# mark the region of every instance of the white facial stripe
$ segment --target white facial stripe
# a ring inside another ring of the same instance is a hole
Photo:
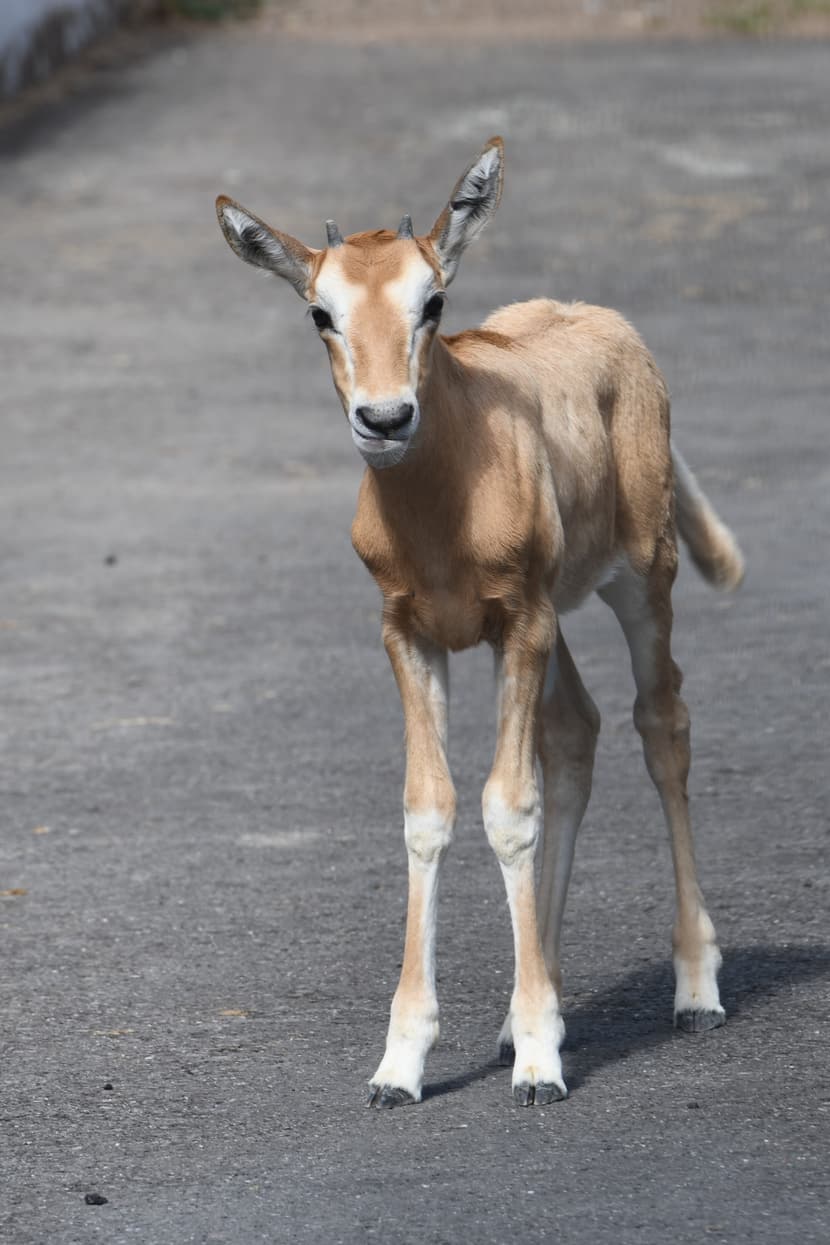
[[[352,271],[346,276],[335,255],[327,257],[316,280],[313,302],[331,316],[336,335],[332,334],[330,346],[341,354],[349,389],[348,398],[351,409],[380,400],[415,401],[419,380],[421,353],[418,344],[423,324],[423,309],[426,301],[436,290],[435,273],[417,252],[406,258],[396,277],[384,282],[371,279],[374,274],[368,269],[366,283]],[[373,333],[382,333],[388,323],[391,337],[377,341],[380,369],[376,376],[374,370],[365,366],[366,350],[372,346],[366,335],[369,324]],[[357,348],[356,332],[361,334],[364,377],[359,378],[372,386],[372,393],[358,383],[358,369],[352,347]],[[392,348],[392,340],[398,342],[399,324],[407,335],[401,343],[407,350],[406,360],[393,361],[398,347]],[[384,373],[400,376],[401,362],[406,362],[406,382],[393,385],[382,377]],[[377,300],[377,308],[368,308],[369,299]],[[381,389],[375,393],[377,378],[381,378]]]
[[[413,257],[412,261],[407,265],[400,277],[384,284],[383,291],[386,298],[398,307],[407,318],[410,326],[409,365],[408,371],[410,387],[413,393],[417,391],[419,376],[419,352],[416,348],[416,341],[419,330],[423,328],[423,308],[429,297],[436,292],[435,274],[424,261]]]
[[[338,268],[329,264],[324,264],[315,284],[315,303],[328,312],[337,330],[345,336],[353,309],[367,298],[367,290],[364,285],[349,282]]]
[[[328,312],[338,330],[344,334],[347,330],[352,311],[368,297],[367,285],[348,281],[337,266],[325,263],[317,279],[315,287],[315,303]],[[414,329],[420,325],[424,304],[435,290],[435,275],[426,263],[413,258],[400,277],[382,284],[381,290],[383,297],[402,311],[412,323]]]
[[[342,352],[345,362],[349,386],[353,396],[355,380],[354,363],[349,343],[348,334],[349,325],[354,308],[364,301],[367,295],[366,286],[347,281],[337,266],[330,264],[324,264],[316,282],[314,302],[329,314],[338,335],[336,339],[336,348]]]
[[[431,293],[435,292],[435,277],[433,272],[424,261],[414,259],[405,269],[401,276],[384,284],[383,289],[384,295],[414,321],[414,327],[421,323],[424,305]]]

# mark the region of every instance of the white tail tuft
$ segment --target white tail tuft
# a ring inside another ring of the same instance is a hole
[[[734,590],[743,580],[745,569],[744,558],[733,534],[717,515],[699,485],[694,475],[677,449],[672,445],[672,458],[674,466],[677,528],[696,566],[706,580],[719,590]]]

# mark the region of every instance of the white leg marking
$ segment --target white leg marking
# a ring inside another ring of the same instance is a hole
[[[439,1039],[438,1005],[435,990],[435,933],[439,866],[452,837],[453,821],[437,810],[419,812],[405,811],[405,837],[409,858],[409,879],[410,899],[404,969],[392,1004],[384,1056],[370,1083],[374,1087],[386,1086],[405,1091],[416,1102],[420,1101],[426,1056]]]
[[[559,1091],[558,1097],[564,1097],[567,1092],[562,1071],[559,1049],[564,1038],[565,1028],[560,1014],[556,993],[549,981],[542,990],[536,990],[530,998],[517,981],[503,1030],[509,1028],[515,1052],[512,1080],[513,1089],[522,1086],[556,1086]],[[518,942],[523,936],[518,928],[520,911],[524,901],[523,892],[529,881],[532,888],[532,870],[529,878],[522,875],[523,869],[500,862],[514,927],[514,937]]]
[[[717,973],[722,961],[718,946],[711,944],[705,947],[697,963],[690,964],[675,953],[674,960],[676,983],[674,1010],[676,1014],[685,1011],[711,1011],[724,1014],[720,1001],[717,980]]]
[[[725,1018],[725,1013],[720,1003],[717,976],[722,960],[715,938],[715,929],[706,911],[700,911],[697,917],[699,937],[702,943],[702,948],[693,961],[681,954],[680,949],[675,950],[674,959],[676,986],[674,1009],[675,1015],[685,1012],[709,1012]]]
[[[535,785],[524,807],[512,807],[506,803],[496,784],[488,783],[483,796],[483,817],[488,840],[502,866],[515,862],[516,858],[534,852],[539,835],[541,812],[538,791]]]
[[[508,1017],[502,1028],[500,1042],[512,1040],[515,1050],[512,1083],[515,1090],[524,1087],[538,1087],[535,1100],[543,1103],[566,1095],[559,1053],[564,1031],[555,990],[544,972],[536,925],[536,904],[533,871],[533,855],[538,836],[541,817],[538,792],[534,786],[524,807],[512,807],[506,803],[496,783],[490,782],[485,790],[483,806],[486,834],[498,858],[504,880],[511,915],[516,953],[516,979]],[[531,974],[528,980],[523,979],[524,970]]]
[[[423,866],[429,865],[438,857],[443,855],[450,845],[453,831],[453,822],[437,809],[419,812],[405,810],[405,842],[410,859],[415,858],[413,863],[418,863]],[[434,892],[432,896],[434,902]]]

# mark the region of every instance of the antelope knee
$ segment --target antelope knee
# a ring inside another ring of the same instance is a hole
[[[404,811],[405,823],[405,841],[408,853],[423,864],[429,864],[445,853],[452,840],[455,822],[455,801],[443,807],[438,807],[414,809],[406,807]]]
[[[675,693],[669,706],[659,705],[642,700],[639,695],[634,704],[633,717],[635,728],[644,740],[654,736],[665,735],[676,741],[687,742],[690,728],[690,720],[687,706],[680,696]]]
[[[485,830],[490,844],[499,861],[503,864],[511,864],[519,857],[527,853],[533,853],[538,839],[541,817],[538,793],[534,790],[527,798],[516,801],[507,801],[500,787],[488,785],[484,792],[482,803]]]

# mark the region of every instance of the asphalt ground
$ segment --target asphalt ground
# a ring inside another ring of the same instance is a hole
[[[165,42],[133,66],[101,69],[86,87],[0,135],[2,454],[2,702],[0,1237],[17,1245],[220,1242],[684,1242],[823,1243],[828,1239],[827,623],[830,48],[827,44],[366,47],[290,41],[243,29]],[[511,937],[501,882],[480,823],[479,798],[495,740],[490,655],[480,650],[453,661],[452,762],[461,800],[457,842],[446,864],[438,929],[442,1043],[430,1059],[423,1104],[386,1113],[364,1109],[365,1084],[379,1059],[402,946],[406,869],[401,827],[402,717],[379,637],[378,595],[350,548],[349,527],[361,467],[333,392],[322,349],[294,294],[236,262],[219,235],[211,201],[219,190],[317,246],[329,215],[345,230],[394,225],[405,210],[426,230],[466,161],[494,130],[507,137],[507,186],[497,222],[468,254],[452,292],[448,332],[479,321],[497,303],[545,294],[615,305],[640,327],[672,385],[676,439],[747,553],[748,580],[735,597],[713,595],[684,561],[676,593],[676,650],[693,719],[692,798],[703,884],[724,952],[725,1028],[695,1039],[671,1030],[672,887],[668,844],[630,719],[633,692],[620,633],[599,601],[565,620],[565,633],[604,717],[593,798],[579,844],[564,939],[567,1103],[522,1111],[493,1055],[511,984]]]

